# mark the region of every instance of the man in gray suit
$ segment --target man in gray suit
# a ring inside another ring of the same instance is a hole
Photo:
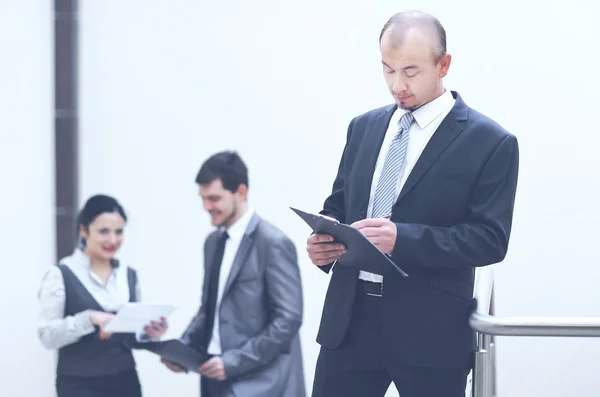
[[[212,224],[218,228],[207,237],[204,248],[205,268],[201,308],[181,338],[183,342],[200,351],[206,352],[212,357],[201,366],[201,397],[305,397],[305,389],[302,360],[298,331],[302,321],[303,307],[301,283],[295,245],[280,230],[258,216],[247,202],[248,176],[246,165],[236,152],[221,152],[210,157],[202,166],[196,178],[205,210],[210,214]],[[178,372],[183,369],[169,362],[164,363],[171,369]]]

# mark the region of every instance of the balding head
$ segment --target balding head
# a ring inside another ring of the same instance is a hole
[[[393,15],[385,24],[380,34],[379,40],[380,45],[384,35],[388,35],[388,40],[386,40],[389,44],[397,48],[402,46],[407,37],[414,34],[425,35],[431,43],[431,51],[435,62],[439,61],[446,53],[446,34],[445,30],[437,18],[425,13],[417,11],[404,11]]]
[[[389,89],[399,107],[405,109],[414,110],[435,99],[445,92],[442,80],[446,75],[449,69],[451,61],[451,55],[446,53],[446,34],[438,20],[431,16],[420,12],[410,11],[398,13],[391,17],[385,25],[380,36],[381,59],[385,78]]]

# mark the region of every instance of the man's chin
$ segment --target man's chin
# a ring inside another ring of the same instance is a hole
[[[419,107],[418,106],[415,102],[413,97],[412,96],[404,100],[400,100],[400,99],[396,97],[394,98],[396,103],[399,108],[408,111],[412,111]]]
[[[397,101],[397,103],[398,107],[406,111],[413,111],[418,107],[413,104],[408,102]]]
[[[221,217],[219,218],[212,218],[211,221],[212,225],[217,228],[225,226],[225,220]]]

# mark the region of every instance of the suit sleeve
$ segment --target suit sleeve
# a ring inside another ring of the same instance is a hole
[[[320,213],[321,214],[335,219],[342,223],[346,222],[344,190],[346,161],[354,120],[354,118],[350,123],[348,128],[346,142],[338,168],[337,174],[333,184],[332,191],[325,201],[323,209]],[[334,263],[321,266],[317,267],[328,274],[335,262]]]
[[[240,376],[270,363],[280,355],[289,351],[293,339],[297,334],[302,321],[303,311],[303,301],[301,283],[295,247],[291,241],[284,236],[268,243],[268,252],[264,257],[268,262],[265,269],[265,285],[268,308],[271,320],[261,333],[250,339],[239,348],[226,351],[221,357],[224,363],[226,376],[231,379]]]
[[[333,184],[332,191],[325,201],[323,210],[319,213],[333,218],[345,224],[346,217],[344,191],[346,159],[348,155],[349,146],[352,128],[353,128],[354,120],[352,120],[348,128],[346,142],[338,168],[337,174]]]
[[[512,220],[518,177],[519,151],[516,137],[509,135],[500,143],[483,168],[473,189],[467,206],[468,214],[466,222],[448,227],[434,227],[420,224],[396,223],[397,237],[391,258],[398,264],[405,262],[428,268],[459,268],[489,265],[503,260],[507,252]]]

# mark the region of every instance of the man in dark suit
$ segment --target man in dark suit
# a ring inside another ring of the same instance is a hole
[[[474,268],[502,261],[507,251],[511,228],[518,173],[518,140],[493,121],[467,106],[458,93],[446,90],[442,82],[450,67],[451,57],[446,51],[446,33],[437,18],[418,12],[402,12],[393,16],[384,26],[380,38],[383,72],[395,104],[370,111],[353,119],[348,128],[346,143],[331,194],[320,213],[357,228],[375,245],[408,273],[408,278],[394,272],[381,275],[353,269],[334,263],[347,249],[330,236],[315,234],[308,238],[307,250],[313,263],[327,273],[333,268],[317,339],[321,346],[313,387],[313,397],[381,397],[393,381],[402,397],[464,397],[467,375],[474,362],[475,339],[467,321],[473,306]]]
[[[201,308],[181,338],[183,342],[200,351],[206,352],[213,357],[201,366],[201,397],[259,397],[272,396],[305,397],[305,389],[301,349],[298,332],[302,321],[302,290],[295,246],[284,233],[257,215],[247,202],[248,178],[247,167],[236,152],[221,152],[210,157],[202,166],[196,178],[205,210],[210,214],[212,224],[218,228],[207,237],[204,248],[205,270]],[[177,365],[165,362],[173,371],[182,371]]]

